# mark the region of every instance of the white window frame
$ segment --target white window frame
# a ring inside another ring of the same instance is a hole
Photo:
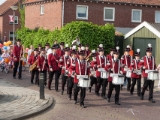
[[[10,39],[11,35],[10,37],[10,32],[14,33],[11,31],[9,31],[9,40],[14,41],[13,40],[13,38],[12,40]],[[13,37],[13,33],[12,35],[12,39]]]
[[[88,11],[89,7],[86,5],[77,5],[76,8],[76,19],[88,20]],[[77,8],[80,7],[87,7],[87,10],[86,17],[78,17],[78,15],[77,11],[78,13]]]
[[[40,5],[40,15],[43,15],[44,13],[44,5]]]
[[[15,16],[14,21],[15,24],[18,24],[18,16]],[[17,23],[15,22],[15,18],[17,18]],[[9,24],[13,24],[13,22],[9,22]]]
[[[160,23],[160,21],[157,21],[156,18],[156,12],[159,12],[160,14],[160,11],[155,11],[155,23]]]
[[[134,22],[140,23],[142,20],[142,10],[140,9],[132,9],[132,12],[131,21]],[[140,13],[140,20],[133,20],[133,12],[135,11],[139,11]]]
[[[111,7],[104,7],[104,21],[115,21],[115,8]],[[110,9],[113,10],[113,19],[105,19],[105,11],[106,9]]]

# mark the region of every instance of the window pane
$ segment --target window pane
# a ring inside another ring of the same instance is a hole
[[[87,7],[82,6],[78,6],[77,9],[78,18],[79,17],[87,17]]]
[[[133,18],[132,19],[136,21],[140,21],[140,11],[133,11]]]
[[[105,9],[105,19],[113,19],[113,9]]]
[[[160,12],[155,12],[155,20],[156,22],[160,22]]]

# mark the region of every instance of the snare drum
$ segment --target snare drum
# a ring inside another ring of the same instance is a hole
[[[90,87],[90,79],[88,78],[80,78],[78,84],[78,86],[87,88]]]
[[[131,74],[132,74],[131,70],[128,70],[126,73],[126,77],[129,78],[131,78]]]
[[[148,78],[146,79],[151,80],[158,80],[159,79],[158,72],[159,71],[150,71],[152,72],[148,72]]]
[[[107,71],[103,71],[102,73],[101,71],[101,78],[106,79],[108,78],[108,74]]]
[[[112,83],[116,85],[123,85],[124,83],[124,76],[119,74],[113,74],[112,77]]]

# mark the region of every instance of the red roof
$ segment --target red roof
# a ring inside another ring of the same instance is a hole
[[[18,4],[18,0],[7,0],[2,4],[0,6],[0,15],[4,14],[4,13],[10,9],[10,6],[12,6],[16,4],[17,2]]]
[[[82,1],[101,1],[115,3],[121,3],[134,4],[150,5],[155,5],[160,6],[160,0],[79,0]],[[39,2],[42,1],[48,1],[46,0],[25,0],[25,3]]]

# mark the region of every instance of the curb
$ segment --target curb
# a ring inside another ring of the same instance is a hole
[[[25,114],[13,117],[7,119],[18,120],[26,119],[32,117],[33,117],[41,113],[42,113],[47,110],[53,106],[54,108],[55,104],[55,99],[54,98],[49,96],[49,100],[50,99],[48,103],[46,104],[48,105],[45,105],[40,109],[32,111],[31,113],[29,112]]]

